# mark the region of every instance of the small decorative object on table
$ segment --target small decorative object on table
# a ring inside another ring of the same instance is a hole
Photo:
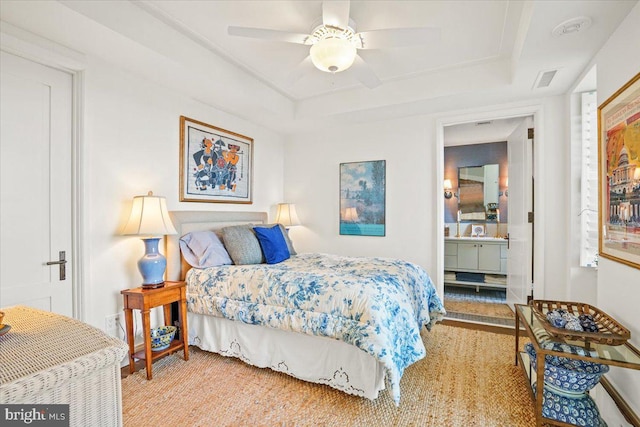
[[[177,327],[173,326],[162,326],[151,329],[151,347],[152,351],[160,351],[168,348],[176,333]]]
[[[485,234],[485,226],[482,224],[474,224],[472,225],[471,236],[474,237],[483,237]]]
[[[586,392],[592,388],[598,383],[602,375],[609,371],[609,366],[598,363],[558,356],[545,355],[543,399],[542,413],[544,417],[562,422],[585,427],[603,427],[607,425],[601,418],[597,406],[593,400]],[[555,343],[548,343],[547,349],[555,351],[568,351],[575,354],[581,354],[585,349],[567,344]],[[529,356],[532,369],[535,373],[537,369],[536,353],[532,344],[526,343],[525,349]],[[535,393],[536,387],[532,387]]]
[[[558,356],[545,355],[545,364],[544,381],[546,386],[550,386],[564,393],[581,394],[585,393],[596,385],[599,381],[602,375],[609,371],[609,366],[594,362]],[[580,354],[585,351],[580,347],[557,343],[549,343],[548,350],[559,351],[569,351],[574,354]],[[530,357],[532,368],[534,372],[537,368],[536,353],[531,343],[526,343],[525,348]]]
[[[567,340],[573,340],[584,341],[587,346],[592,342],[617,346],[623,344],[630,338],[630,331],[604,312],[586,303],[550,301],[546,300],[532,300],[533,312],[540,321],[542,325],[549,334],[555,337]]]
[[[596,404],[592,398],[587,394],[581,394],[579,397],[571,398],[561,393],[556,393],[552,389],[545,387],[543,390],[543,402],[542,413],[544,417],[565,423],[583,427],[607,427],[606,422],[601,418]]]

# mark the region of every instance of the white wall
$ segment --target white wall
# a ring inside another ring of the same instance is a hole
[[[428,115],[327,129],[323,132],[310,134],[298,134],[288,139],[285,152],[285,199],[295,203],[304,226],[291,230],[297,249],[304,251],[321,251],[352,255],[371,255],[403,258],[417,263],[426,269],[432,277],[436,277],[437,236],[444,233],[436,226],[442,214],[436,202],[436,197],[443,197],[441,175],[437,170],[437,164],[442,154],[437,152],[436,143],[437,121],[444,117],[457,116],[461,110]],[[543,112],[540,125],[541,135],[536,136],[542,174],[537,181],[542,199],[536,201],[540,221],[545,224],[544,238],[552,243],[536,248],[545,266],[543,277],[537,277],[542,293],[549,298],[561,298],[566,295],[567,255],[565,233],[566,212],[556,207],[562,206],[566,191],[557,182],[564,182],[564,166],[567,162],[568,150],[563,148],[563,117],[565,113],[562,97],[552,97],[536,102]],[[386,237],[341,236],[338,229],[339,193],[339,163],[366,160],[386,160]],[[478,114],[496,110],[521,109],[532,104],[514,103],[510,105],[493,106],[478,110]],[[551,206],[555,209],[544,210],[544,206]],[[465,109],[464,114],[474,115]]]
[[[122,297],[119,290],[139,286],[141,278],[135,262],[145,253],[143,244],[139,238],[117,235],[127,216],[132,197],[152,190],[157,195],[166,196],[169,210],[254,210],[272,212],[274,205],[282,200],[283,186],[283,145],[281,136],[251,123],[225,113],[114,67],[94,57],[88,57],[84,90],[84,112],[85,178],[87,218],[88,271],[86,316],[85,320],[96,327],[104,328],[104,316],[122,312]],[[254,138],[254,199],[253,205],[209,203],[179,203],[179,120],[180,114]]]
[[[303,226],[290,230],[298,251],[319,251],[350,255],[394,256],[416,262],[428,268],[432,265],[433,243],[435,230],[430,222],[432,201],[435,195],[432,183],[435,178],[435,168],[432,160],[436,158],[434,145],[428,143],[434,132],[434,121],[430,118],[408,118],[390,122],[374,123],[329,130],[322,133],[296,135],[285,147],[285,178],[286,200],[296,203],[297,211]],[[386,237],[339,236],[339,163],[367,160],[386,160]]]
[[[205,61],[200,68],[166,53],[162,54],[125,38],[56,2],[13,2],[2,5],[2,47],[12,52],[47,64],[81,72],[80,116],[82,124],[80,139],[82,158],[82,206],[86,231],[83,240],[83,267],[81,300],[84,304],[77,316],[99,328],[105,328],[105,316],[123,312],[121,290],[139,286],[141,279],[136,263],[145,251],[139,238],[119,236],[119,231],[126,219],[132,198],[152,190],[157,195],[166,196],[169,210],[201,210],[266,211],[273,215],[277,203],[283,200],[283,136],[256,124],[259,120],[251,120],[252,111],[260,111],[263,119],[270,114],[260,107],[269,99],[273,108],[282,108],[281,97],[261,87],[244,72],[223,67],[226,73],[232,73],[234,84],[240,83],[246,92],[237,94],[241,98],[258,96],[255,109],[244,109],[245,119],[229,114],[227,106],[237,101],[222,81],[211,77],[222,75],[220,66]],[[254,138],[253,204],[179,203],[179,119],[182,115]],[[195,43],[189,51],[180,51],[178,58],[210,58],[208,53]],[[161,40],[151,38],[159,45],[167,47]],[[152,31],[152,23],[146,22],[146,30]]]
[[[637,53],[640,49],[640,4],[637,4],[620,27],[610,38],[597,55],[594,62],[597,66],[597,80],[598,104],[599,106],[640,71],[640,57]],[[640,347],[640,311],[638,307],[640,300],[640,270],[600,257],[598,271],[597,306],[618,320],[631,331],[631,341],[636,347]],[[627,369],[613,368],[608,376],[637,414],[640,414],[640,372]]]

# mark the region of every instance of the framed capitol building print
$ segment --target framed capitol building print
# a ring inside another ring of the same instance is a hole
[[[599,161],[599,255],[636,268],[640,268],[640,72],[598,108]]]

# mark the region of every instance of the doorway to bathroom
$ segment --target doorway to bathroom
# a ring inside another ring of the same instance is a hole
[[[533,116],[525,116],[495,119],[454,124],[443,127],[444,177],[445,196],[443,213],[444,221],[444,299],[449,319],[508,327],[514,327],[513,304],[524,303],[532,292],[533,260],[533,228],[530,220],[533,210]]]

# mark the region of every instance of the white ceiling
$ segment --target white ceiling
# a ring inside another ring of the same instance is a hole
[[[290,77],[291,71],[309,55],[309,46],[273,41],[268,41],[227,35],[227,26],[255,27],[309,34],[322,17],[322,1],[228,1],[224,2],[142,1],[140,6],[181,31],[191,31],[210,43],[211,48],[294,100],[302,100],[360,86],[350,70],[335,74],[320,72],[309,64],[303,77],[292,85]],[[508,58],[513,49],[517,33],[517,26],[511,23],[519,21],[524,2],[442,1],[351,1],[350,16],[356,24],[355,31],[363,31],[392,28],[427,27],[441,28],[441,40],[437,43],[422,46],[359,51],[360,55],[383,81],[406,80],[431,71]]]
[[[309,46],[231,36],[227,34],[227,26],[257,27],[308,34],[322,17],[322,1],[204,1],[180,0],[102,1],[23,1],[3,0],[0,4],[1,20],[44,36],[77,51],[97,56],[165,85],[179,89],[203,102],[284,133],[308,131],[320,126],[360,122],[517,101],[565,93],[581,74],[591,59],[638,0],[473,1],[351,1],[350,14],[359,31],[391,28],[432,27],[441,28],[441,40],[424,46],[358,51],[383,83],[374,89],[363,87],[348,70],[334,74],[319,71],[309,64],[298,81],[292,84],[291,74],[308,55]],[[551,31],[560,23],[579,16],[591,17],[592,23],[586,30],[557,37]],[[535,89],[533,85],[539,72],[558,70],[549,88]]]
[[[508,118],[485,120],[449,126],[444,127],[444,146],[453,146],[473,144],[488,143],[507,141],[508,138],[524,119],[520,116],[515,118]]]

